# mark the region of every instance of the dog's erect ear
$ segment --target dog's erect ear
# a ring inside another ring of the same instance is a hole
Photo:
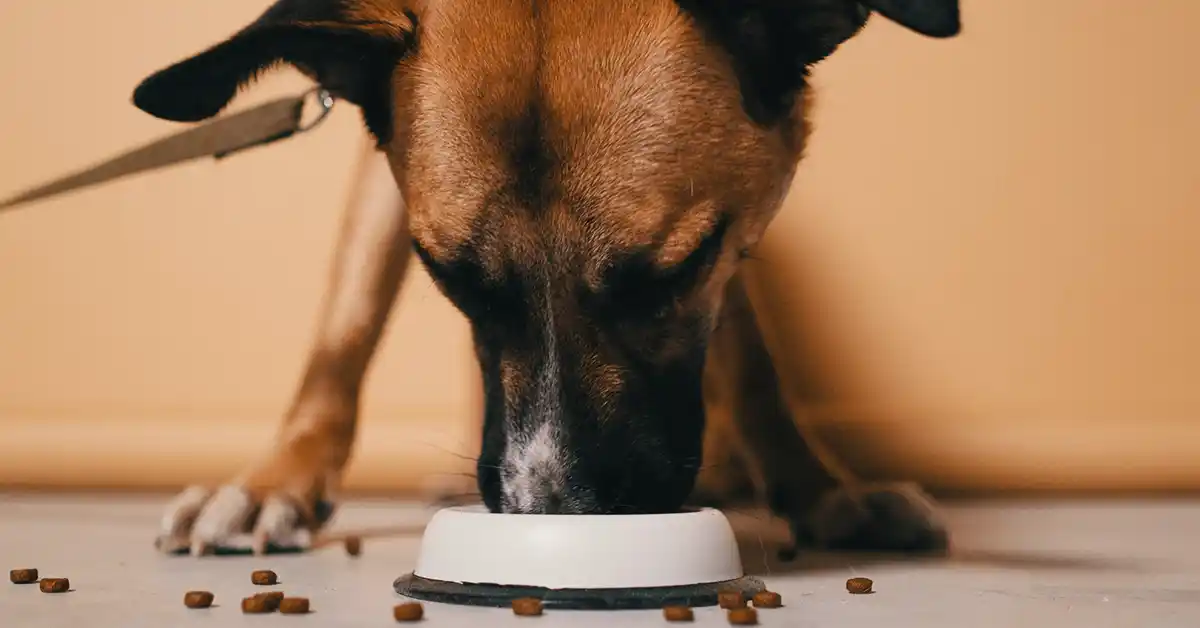
[[[959,0],[859,0],[864,7],[879,14],[892,21],[913,31],[930,37],[945,38],[957,35],[961,29]]]
[[[858,33],[866,23],[871,13],[876,13],[914,32],[931,37],[944,38],[957,35],[961,29],[959,0],[760,0],[753,2],[742,0],[675,0],[679,5],[697,18],[737,56],[756,54],[785,71],[791,71],[786,67],[797,63],[802,69],[826,58],[843,43]]]
[[[937,38],[948,38],[957,35],[961,29],[959,0],[790,0],[794,33],[801,40],[802,62],[811,65],[829,56],[838,46],[858,33],[865,24],[871,13],[876,13],[901,26],[921,35]]]
[[[790,111],[797,90],[802,88],[812,66],[831,55],[840,45],[860,32],[872,13],[876,13],[910,30],[930,37],[945,38],[957,35],[960,29],[959,0],[675,0],[678,5],[695,18],[708,35],[728,50],[739,77],[746,107],[752,117],[762,122],[776,120]]]
[[[139,109],[164,120],[195,122],[217,115],[233,98],[239,89],[261,72],[279,63],[289,63],[309,75],[334,95],[360,106],[370,131],[378,136],[387,132],[391,106],[390,78],[397,62],[412,45],[416,25],[414,17],[385,0],[279,0],[258,19],[223,42],[147,77],[134,91],[133,102]]]

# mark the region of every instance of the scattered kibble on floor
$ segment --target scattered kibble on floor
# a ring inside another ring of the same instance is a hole
[[[273,612],[269,609],[267,599],[259,596],[250,596],[252,597],[243,598],[241,602],[241,609],[243,613],[250,614],[260,614]]]
[[[782,596],[776,592],[765,590],[752,595],[751,601],[754,607],[749,607],[742,591],[722,591],[718,593],[718,606],[727,611],[728,622],[732,625],[758,625],[756,608],[778,608],[782,606]],[[265,614],[277,611],[282,614],[306,614],[312,611],[309,598],[288,597],[281,591],[259,592],[241,600],[241,611],[248,614]],[[39,582],[40,591],[47,593],[59,593],[71,590],[68,578],[38,578],[38,569],[14,569],[10,571],[10,582],[17,584]],[[407,602],[394,606],[393,615],[396,622],[416,622],[424,619],[424,608],[420,602]],[[514,614],[521,616],[539,616],[543,614],[543,601],[537,598],[517,598],[511,604]],[[209,591],[187,591],[184,596],[184,606],[193,609],[211,608],[216,597]],[[664,619],[669,622],[691,622],[695,620],[693,609],[685,605],[667,605],[662,608]],[[874,583],[868,578],[856,577],[846,580],[846,589],[853,594],[870,593]],[[278,575],[272,570],[256,570],[251,573],[251,583],[262,586],[278,584]],[[357,557],[361,552],[361,540],[357,537],[346,537],[345,542],[347,554]]]
[[[718,593],[718,603],[720,608],[730,610],[744,607],[746,603],[744,596],[741,591],[724,591]]]
[[[212,604],[215,597],[213,593],[206,591],[188,591],[184,597],[184,604],[187,608],[198,609],[209,608]]]
[[[536,598],[520,598],[512,601],[512,608],[515,614],[521,616],[538,616],[542,614],[543,610],[543,605],[541,600]]]
[[[308,598],[296,597],[283,597],[278,604],[278,611],[282,614],[306,614],[310,612],[310,603]]]
[[[257,570],[252,572],[251,577],[251,582],[256,585],[265,586],[274,585],[278,583],[278,578],[276,573],[270,570]]]
[[[399,604],[395,606],[393,612],[394,619],[398,622],[413,622],[423,620],[423,606],[419,603],[413,602]]]
[[[846,588],[849,593],[854,594],[864,594],[872,592],[873,582],[871,579],[860,577],[854,577],[856,578],[851,578],[846,581]]]
[[[10,581],[14,584],[31,584],[37,582],[39,579],[39,574],[37,569],[15,569],[10,571]]]
[[[742,607],[728,610],[728,620],[731,625],[757,625],[757,613],[754,608],[746,607]]]
[[[254,597],[262,598],[268,612],[273,612],[279,608],[280,602],[284,599],[285,595],[283,591],[270,591],[270,592],[256,593]]]
[[[40,590],[44,593],[61,593],[69,591],[70,587],[69,579],[65,578],[42,578],[39,583]]]
[[[349,536],[344,539],[344,548],[347,554],[352,557],[358,557],[362,551],[362,538],[355,536]]]
[[[757,608],[780,608],[782,605],[782,599],[780,594],[776,592],[764,590],[755,594],[752,598],[753,605]]]

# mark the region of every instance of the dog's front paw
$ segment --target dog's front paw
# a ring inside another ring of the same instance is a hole
[[[185,551],[198,556],[229,545],[233,541],[249,534],[250,548],[256,554],[263,554],[269,547],[306,547],[311,543],[312,537],[333,515],[334,505],[331,495],[336,489],[337,471],[317,462],[324,456],[305,455],[304,447],[284,446],[264,461],[253,466],[216,490],[198,486],[189,487],[169,502],[165,510],[156,544],[159,550],[169,554]]]
[[[806,516],[792,522],[797,546],[828,550],[921,553],[940,553],[949,549],[949,535],[931,497],[913,483],[865,485],[852,490],[842,487],[825,494]]]

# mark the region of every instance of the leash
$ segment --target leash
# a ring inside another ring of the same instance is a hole
[[[212,121],[163,138],[119,155],[85,169],[42,185],[0,202],[0,214],[17,206],[125,177],[134,174],[206,157],[220,160],[248,149],[273,143],[313,129],[325,119],[336,101],[325,89],[316,88],[297,96],[279,98],[240,112],[219,117]],[[318,114],[310,121],[304,121],[306,104],[314,100]]]

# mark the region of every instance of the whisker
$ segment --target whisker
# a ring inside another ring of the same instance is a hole
[[[478,477],[475,473],[469,472],[430,472],[423,475],[423,478],[427,480],[433,480],[437,478],[462,478],[466,480],[473,480],[472,484],[478,481]],[[445,486],[442,484],[436,484],[435,482],[434,486]],[[463,484],[460,482],[456,484]]]
[[[482,501],[482,495],[476,492],[472,493],[444,494],[436,497],[429,501],[435,505],[444,507],[445,506],[474,504]]]
[[[478,459],[474,456],[468,455],[448,449],[444,447],[434,443],[426,441],[420,441],[421,444],[462,460],[474,462]]]

